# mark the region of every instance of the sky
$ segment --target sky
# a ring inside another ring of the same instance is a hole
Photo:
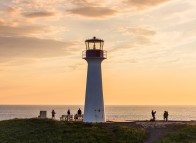
[[[84,41],[95,36],[104,40],[104,48],[107,52],[107,58],[102,64],[103,92],[106,105],[196,105],[196,26],[196,2],[192,0],[90,0],[1,0],[0,7],[0,105],[14,104],[53,105],[84,105],[86,83],[87,65],[86,61],[82,59],[82,51],[86,49]]]

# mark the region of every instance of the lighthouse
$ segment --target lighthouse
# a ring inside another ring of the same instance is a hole
[[[102,84],[102,79],[101,64],[103,60],[107,58],[107,52],[103,50],[104,41],[95,37],[92,38],[94,39],[89,39],[85,41],[86,46],[86,50],[82,52],[82,58],[86,60],[88,64],[87,74],[86,91],[85,99],[84,114],[84,122],[104,122],[106,121],[105,114],[104,102]]]

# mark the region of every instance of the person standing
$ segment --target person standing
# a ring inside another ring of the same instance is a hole
[[[70,109],[68,109],[67,114],[68,115],[70,115]]]
[[[55,119],[55,115],[56,113],[53,109],[51,113],[52,113],[52,119]]]
[[[71,114],[70,109],[68,109],[66,119],[67,121],[71,120]]]
[[[151,120],[154,121],[157,119],[155,117],[156,111],[151,110],[153,111],[151,112],[152,116],[153,119]]]
[[[168,117],[169,115],[168,111],[166,111],[166,121],[168,121]]]
[[[168,111],[164,111],[163,118],[164,116],[164,121],[166,121],[167,123],[168,119],[168,114],[169,116]]]
[[[79,109],[77,113],[78,115],[82,115],[82,112],[80,108]]]

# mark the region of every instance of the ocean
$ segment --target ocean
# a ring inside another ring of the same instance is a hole
[[[106,119],[109,120],[149,120],[152,118],[151,115],[151,111],[154,110],[157,112],[156,115],[156,119],[159,120],[163,120],[163,115],[164,111],[168,111],[169,113],[169,120],[185,121],[196,120],[196,105],[187,106],[173,105],[168,106],[148,105],[106,105],[105,107]],[[40,110],[44,110],[47,111],[47,117],[51,119],[51,111],[54,109],[56,113],[56,119],[59,119],[61,115],[65,115],[66,114],[68,109],[70,109],[71,113],[71,114],[75,114],[80,107],[83,112],[83,106],[81,105],[0,105],[0,120],[7,120],[17,118],[31,118],[38,117],[39,113]]]

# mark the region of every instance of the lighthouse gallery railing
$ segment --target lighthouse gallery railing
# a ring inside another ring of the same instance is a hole
[[[107,51],[103,50],[86,50],[82,52],[82,57],[83,59],[88,58],[107,58]]]

